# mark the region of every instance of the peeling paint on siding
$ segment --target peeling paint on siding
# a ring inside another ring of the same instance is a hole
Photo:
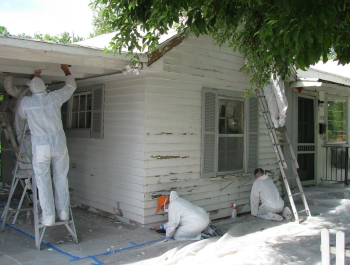
[[[169,159],[180,158],[180,156],[151,156],[152,158],[161,159]]]
[[[113,210],[116,215],[123,217],[123,213],[121,209],[120,210],[119,202],[117,202],[117,207],[113,207]]]
[[[172,49],[177,46],[184,41],[187,37],[184,33],[181,34],[173,38],[163,47],[162,47],[148,55],[148,67],[159,59],[165,54]]]
[[[174,133],[161,132],[162,133],[154,134],[155,135],[171,135]]]

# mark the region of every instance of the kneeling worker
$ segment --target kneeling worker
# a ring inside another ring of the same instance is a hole
[[[277,188],[269,176],[264,174],[264,170],[262,168],[258,168],[254,170],[254,175],[256,178],[252,187],[250,200],[251,204],[251,217],[258,217],[270,220],[278,221],[282,221],[284,216],[289,221],[292,217],[292,213],[288,207],[284,207],[284,202],[280,196],[279,192]],[[262,203],[259,205],[260,201]]]
[[[202,231],[203,231],[208,227],[209,223],[209,215],[204,209],[199,207],[184,199],[180,198],[175,191],[171,191],[170,196],[163,195],[159,197],[157,201],[158,207],[157,212],[159,212],[163,207],[165,212],[168,212],[168,222],[160,227],[155,227],[154,230],[159,230],[163,229],[166,230],[166,237],[171,238],[172,236],[176,240],[200,240]]]

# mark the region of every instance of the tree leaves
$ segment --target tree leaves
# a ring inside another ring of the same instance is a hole
[[[337,59],[342,63],[350,62],[350,25],[349,0],[302,0],[276,0],[272,1],[262,0],[179,0],[175,1],[157,0],[94,0],[93,7],[102,11],[98,12],[99,24],[96,24],[101,33],[104,29],[111,31],[116,31],[116,38],[110,49],[115,52],[121,52],[121,47],[127,47],[131,53],[135,49],[143,50],[147,47],[150,54],[157,48],[160,35],[166,34],[170,28],[176,28],[187,34],[191,32],[198,36],[202,34],[210,36],[215,40],[217,45],[227,45],[232,49],[243,53],[249,58],[242,69],[248,72],[251,67],[256,70],[252,75],[251,83],[253,87],[261,86],[269,82],[270,75],[275,74],[286,80],[291,74],[290,65],[295,65],[299,68],[304,69],[315,63],[322,57],[327,60],[327,54],[331,53],[333,58]]]

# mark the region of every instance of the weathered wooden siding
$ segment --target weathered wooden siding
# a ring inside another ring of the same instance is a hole
[[[78,82],[78,87],[105,84],[104,117],[104,139],[67,138],[70,158],[69,184],[72,204],[79,204],[98,212],[109,213],[139,224],[143,223],[144,202],[143,198],[144,186],[144,100],[145,81],[143,76],[130,76],[117,75],[108,77],[100,77]]]
[[[163,56],[163,72],[147,74],[145,83],[146,87],[145,102],[146,115],[145,120],[145,169],[146,177],[145,200],[145,224],[150,226],[165,221],[167,217],[164,213],[156,214],[156,199],[161,194],[168,194],[171,190],[175,190],[184,198],[189,200],[211,212],[212,219],[230,216],[232,210],[229,205],[234,202],[239,205],[238,210],[242,212],[249,210],[249,201],[251,186],[254,180],[249,176],[231,177],[212,179],[200,179],[201,140],[201,92],[203,87],[241,91],[250,87],[250,79],[247,74],[239,71],[244,59],[241,54],[232,52],[225,47],[214,46],[210,38],[202,37],[191,37]],[[260,115],[260,134],[259,165],[270,170],[274,170],[278,167],[269,136],[262,115]],[[276,175],[275,181],[279,188],[281,184]],[[219,191],[232,181],[236,181],[228,187]]]

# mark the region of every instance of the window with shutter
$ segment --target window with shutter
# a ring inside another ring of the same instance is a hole
[[[202,94],[202,145],[201,176],[204,178],[235,174],[236,173],[251,172],[258,166],[258,102],[256,97],[252,96],[248,99],[242,98],[243,93],[231,91],[210,89],[203,89]]]
[[[98,86],[81,88],[75,93],[72,96],[64,105],[63,103],[61,110],[63,125],[67,137],[88,138],[103,138],[103,114],[104,92],[104,88],[103,84]]]

